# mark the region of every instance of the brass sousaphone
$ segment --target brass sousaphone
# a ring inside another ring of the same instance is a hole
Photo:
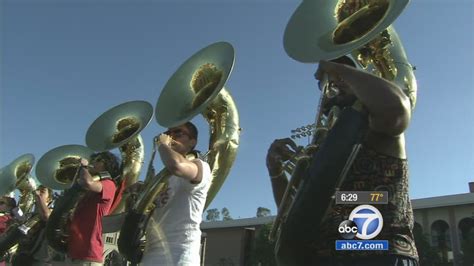
[[[212,183],[208,193],[205,208],[210,204],[225,180],[235,159],[239,141],[239,122],[237,109],[231,96],[224,86],[232,70],[234,62],[234,50],[231,44],[224,42],[218,42],[203,48],[183,63],[167,82],[157,102],[155,110],[155,116],[159,124],[164,127],[172,127],[180,125],[190,120],[198,114],[202,114],[209,124],[210,130],[209,152],[206,157],[211,169]],[[152,211],[155,207],[153,202],[160,189],[162,184],[170,175],[166,168],[155,176],[147,174],[145,181],[144,191],[139,195],[137,200],[128,213],[121,230],[118,246],[121,254],[133,263],[138,263],[141,259],[143,251],[143,244],[141,240],[146,229],[146,224]]]
[[[117,184],[122,190],[127,187],[137,182],[144,159],[144,150],[143,139],[139,134],[149,123],[153,115],[153,106],[149,103],[145,101],[130,101],[116,106],[105,112],[94,121],[89,128],[86,135],[86,143],[88,147],[96,151],[107,151],[118,147],[121,153],[122,168],[121,179],[124,184]],[[111,214],[119,214],[124,212],[127,194],[119,195],[122,199]],[[117,231],[106,228],[105,232]]]
[[[80,164],[80,158],[89,159],[93,152],[94,151],[82,145],[70,144],[72,145],[63,145],[52,149],[43,155],[39,160],[36,167],[36,175],[41,184],[54,190],[66,190],[72,187],[76,173]]]
[[[29,215],[23,217],[29,217],[34,205],[34,191],[36,188],[36,183],[30,174],[34,164],[35,159],[33,154],[24,154],[15,159],[15,160],[0,170],[0,195],[3,196],[13,192],[17,188],[20,192],[18,207],[22,212],[18,214],[24,214]],[[0,257],[8,252],[11,253],[16,249],[16,245],[20,239],[28,233],[31,229],[36,230],[36,225],[40,219],[28,219],[25,221],[17,221],[13,224],[9,226],[8,230],[0,236]]]
[[[410,99],[413,111],[416,103],[417,84],[413,71],[414,67],[409,63],[405,51],[396,31],[391,25],[402,12],[410,0],[354,0],[320,1],[303,0],[290,19],[286,27],[284,35],[284,48],[287,54],[293,59],[303,63],[316,63],[322,60],[330,60],[350,53],[360,68],[393,82],[400,86]]]
[[[46,227],[46,237],[50,246],[59,252],[66,253],[67,249],[67,239],[68,235],[67,226],[69,217],[83,193],[74,182],[81,165],[80,160],[82,158],[89,160],[94,151],[82,145],[63,145],[52,149],[43,155],[39,160],[36,167],[36,175],[41,184],[54,190],[64,190],[63,194],[55,201],[54,208],[48,220]]]
[[[402,45],[395,30],[390,26],[408,4],[409,0],[351,0],[325,1],[303,0],[292,16],[286,28],[284,38],[284,49],[291,58],[304,63],[316,63],[322,60],[333,59],[351,53],[352,57],[357,63],[358,67],[397,84],[410,98],[413,110],[416,102],[416,82],[413,72],[413,68],[408,62]],[[293,179],[303,179],[297,183],[298,187],[288,187],[279,209],[272,233],[277,238],[276,251],[280,264],[295,265],[299,263],[296,259],[303,249],[308,248],[317,237],[318,227],[330,204],[335,191],[342,182],[358,152],[367,127],[367,117],[357,100],[353,107],[343,109],[337,119],[337,123],[329,123],[320,119],[329,119],[320,113],[316,117],[316,127],[325,126],[328,133],[323,135],[324,139],[318,139],[321,135],[315,134],[311,145],[318,143],[317,153],[310,154],[312,164],[304,163],[298,164],[291,174]],[[299,164],[306,169],[298,169]],[[323,89],[322,98],[326,97]],[[329,84],[323,84],[326,89]],[[335,125],[331,128],[327,125]]]
[[[36,188],[36,182],[30,174],[34,164],[35,159],[33,154],[24,154],[15,159],[14,161],[0,170],[0,195],[5,195],[12,192],[17,188],[20,192],[19,201],[18,206],[23,213],[27,213],[31,212],[34,205],[34,196],[32,193]]]
[[[235,159],[239,142],[240,125],[237,108],[229,92],[224,86],[230,76],[234,63],[235,53],[231,44],[226,42],[217,42],[202,49],[196,53],[185,62],[179,68],[167,82],[156,104],[155,113],[156,120],[161,126],[169,128],[183,124],[199,114],[203,116],[209,124],[210,130],[209,151],[206,157],[212,172],[212,184],[208,193],[205,208],[209,206],[225,180]]]

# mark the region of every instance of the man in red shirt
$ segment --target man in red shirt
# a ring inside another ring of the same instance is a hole
[[[4,233],[8,227],[9,223],[12,218],[11,212],[14,207],[16,206],[16,202],[14,198],[11,198],[7,196],[4,196],[0,197],[0,234]]]
[[[87,191],[83,198],[78,203],[69,226],[68,255],[73,265],[103,265],[103,250],[104,244],[102,238],[102,217],[109,214],[114,198],[116,190],[114,179],[120,175],[120,168],[118,158],[110,152],[103,152],[92,154],[90,163],[84,159],[81,160],[82,167],[77,181],[79,185]],[[100,176],[100,180],[96,180],[95,176]]]
[[[7,196],[4,196],[0,197],[0,234],[3,234],[8,228],[8,227],[12,221],[13,218],[11,213],[12,209],[16,207],[16,203],[15,199]],[[5,260],[4,262],[2,258],[0,258],[0,266],[6,265],[5,264]]]

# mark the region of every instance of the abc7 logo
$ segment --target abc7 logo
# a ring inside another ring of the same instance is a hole
[[[370,205],[360,205],[351,212],[349,216],[349,220],[345,220],[339,224],[338,231],[344,239],[352,239],[356,237],[360,239],[371,239],[376,237],[381,231],[383,227],[383,218],[380,212],[374,207]]]

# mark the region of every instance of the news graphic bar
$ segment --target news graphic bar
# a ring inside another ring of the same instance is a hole
[[[388,204],[388,191],[336,191],[335,196],[335,200],[336,204]]]
[[[338,251],[348,250],[357,251],[363,251],[384,250],[388,250],[388,240],[336,240],[335,246]]]

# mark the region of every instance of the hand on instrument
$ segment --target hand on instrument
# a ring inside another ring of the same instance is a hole
[[[294,141],[289,138],[283,139],[278,139],[273,142],[269,148],[267,153],[266,162],[267,168],[271,176],[277,175],[283,171],[283,163],[293,157],[298,149],[298,147]]]
[[[49,199],[49,197],[48,193],[45,193],[40,190],[41,189],[36,189],[38,190],[35,190],[35,197],[37,201],[41,201],[45,203],[47,203]]]
[[[324,75],[327,74],[329,84],[326,84],[330,87],[328,92],[322,92],[325,93],[331,93],[334,95],[331,97],[323,97],[324,101],[322,103],[323,113],[327,115],[330,110],[334,106],[338,106],[341,108],[352,105],[357,99],[353,92],[351,86],[343,79],[342,74],[346,68],[351,68],[351,71],[355,69],[351,67],[343,64],[325,61],[324,60],[319,63],[319,67],[316,75],[317,79],[322,80]]]
[[[334,86],[338,89],[343,91],[347,94],[353,94],[349,85],[346,83],[341,75],[341,71],[345,68],[350,68],[350,66],[333,62],[325,61],[326,60],[322,60],[319,62],[319,66],[315,76],[320,82],[323,78],[324,74],[328,74],[328,81],[333,83]]]
[[[81,166],[86,167],[90,166],[89,165],[89,161],[87,159],[83,158],[81,158],[80,161]]]
[[[158,136],[157,144],[158,148],[160,145],[171,146],[173,139],[168,135],[163,133]]]
[[[89,161],[87,159],[81,158],[81,165],[83,168],[83,170],[85,170],[89,172],[92,176],[96,175],[100,172],[97,168],[95,164],[96,162],[89,163]]]
[[[93,176],[97,174],[98,174],[98,169],[95,169],[93,164],[89,164],[89,160],[82,158],[80,159],[81,167],[80,172],[78,177],[77,179],[77,183],[83,187],[87,189],[88,185],[94,182],[94,180]]]

